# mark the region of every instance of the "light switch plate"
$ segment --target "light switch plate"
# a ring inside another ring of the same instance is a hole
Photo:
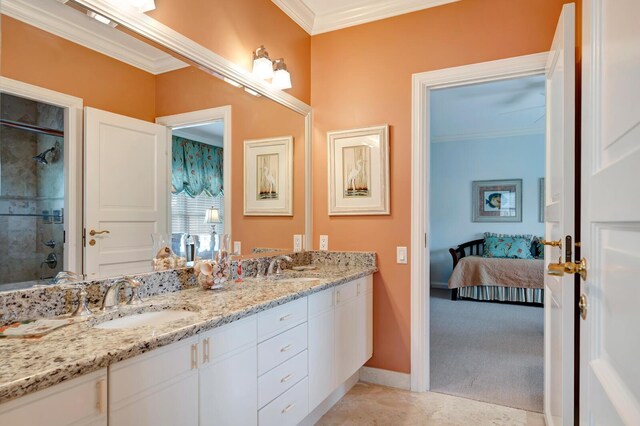
[[[293,251],[296,252],[301,252],[303,249],[303,236],[300,234],[295,234],[293,237]]]
[[[400,264],[407,264],[407,247],[397,247],[397,263]]]
[[[320,235],[320,242],[319,249],[322,251],[328,251],[328,235]]]
[[[241,242],[239,241],[234,241],[233,252],[234,254],[239,255],[241,254]]]

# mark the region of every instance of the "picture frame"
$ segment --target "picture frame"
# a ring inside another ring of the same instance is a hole
[[[327,133],[328,157],[328,202],[328,215],[390,215],[389,158],[389,128],[388,124],[369,127],[340,131],[332,131]]]
[[[293,182],[293,136],[283,136],[270,138],[249,140],[244,140],[244,216],[293,216]]]
[[[543,177],[539,179],[539,222],[544,223],[545,221],[545,178]]]
[[[512,179],[508,180],[496,180],[472,181],[472,218],[473,222],[522,222],[522,179]]]

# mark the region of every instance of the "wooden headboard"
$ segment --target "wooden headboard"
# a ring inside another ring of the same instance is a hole
[[[476,255],[480,256],[483,254],[484,246],[484,239],[479,239],[475,240],[469,241],[459,245],[455,248],[450,248],[449,251],[452,257],[453,263],[454,269],[460,259],[466,256],[472,255]]]

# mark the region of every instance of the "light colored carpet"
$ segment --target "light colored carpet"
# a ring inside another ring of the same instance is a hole
[[[454,302],[449,299],[449,291],[432,289],[431,296],[431,391],[443,393],[530,411],[542,412],[543,404],[544,350],[543,346],[544,312],[542,308],[514,305],[459,300]]]

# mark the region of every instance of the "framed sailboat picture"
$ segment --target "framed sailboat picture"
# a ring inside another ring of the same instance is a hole
[[[244,214],[250,216],[289,216],[293,215],[292,206],[293,187],[292,183],[293,169],[293,136],[280,137],[254,140],[245,140],[244,145]]]
[[[328,132],[328,142],[329,194],[329,215],[390,215],[389,188],[389,162],[388,125],[384,125],[352,130]]]

